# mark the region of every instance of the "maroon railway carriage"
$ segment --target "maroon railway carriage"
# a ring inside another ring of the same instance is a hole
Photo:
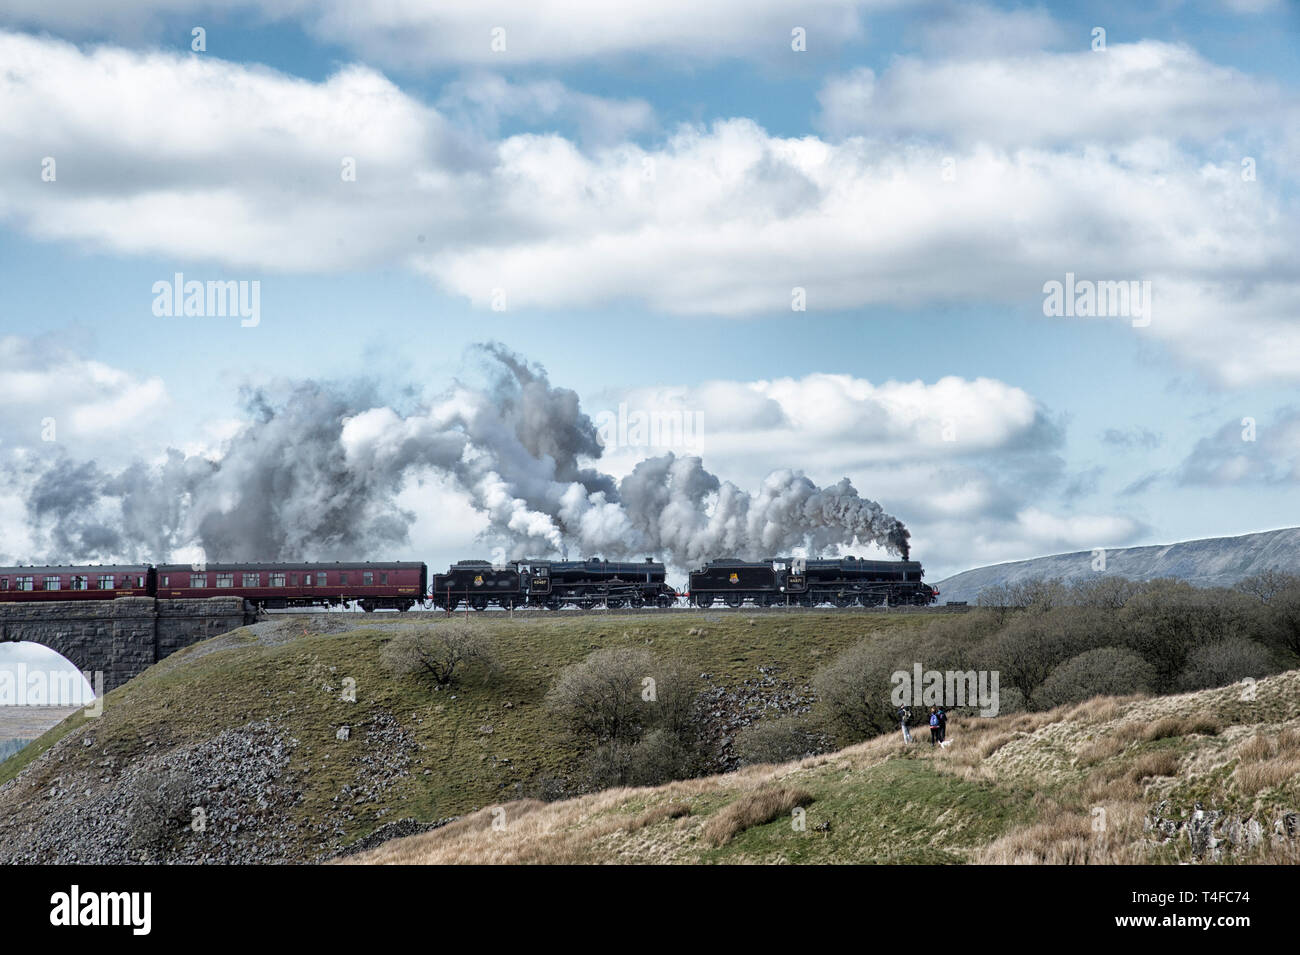
[[[59,566],[18,566],[0,567],[0,602],[110,599],[118,597],[155,595],[154,570],[150,565],[63,565]]]
[[[200,598],[238,595],[261,608],[275,609],[293,607],[341,605],[354,600],[367,612],[382,608],[394,608],[403,612],[426,598],[427,570],[423,562],[392,562],[302,563],[249,563],[169,564],[157,566],[157,597],[162,598]]]

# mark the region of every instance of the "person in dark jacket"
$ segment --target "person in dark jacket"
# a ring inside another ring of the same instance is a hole
[[[899,720],[904,742],[909,743],[913,742],[909,729],[908,724],[911,717],[910,709],[905,706],[901,706],[897,711],[897,716]]]
[[[930,742],[932,746],[939,742],[940,737],[939,735],[941,731],[937,707],[931,705],[929,715],[930,737]]]
[[[947,716],[944,709],[941,706],[937,711],[939,723],[939,731],[938,738],[941,745],[946,739],[946,732]]]

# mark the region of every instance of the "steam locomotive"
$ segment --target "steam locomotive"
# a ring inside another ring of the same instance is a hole
[[[485,561],[458,561],[447,573],[433,575],[430,597],[436,606],[453,611],[463,599],[474,610],[483,610],[492,605],[507,608],[530,606],[557,610],[568,603],[586,609],[600,604],[615,609],[627,606],[638,609],[647,606],[669,607],[679,596],[666,582],[666,566],[650,558],[641,563],[612,561],[592,558],[585,561],[518,561],[497,568]]]
[[[852,557],[831,559],[779,558],[760,562],[726,559],[712,561],[690,574],[689,599],[695,606],[706,608],[718,600],[735,609],[748,601],[759,607],[780,605],[813,606],[825,603],[841,608],[856,604],[867,607],[889,604],[926,605],[938,598],[938,589],[922,583],[923,567],[916,561],[870,561]]]
[[[927,605],[937,598],[938,590],[922,582],[923,568],[916,561],[872,561],[849,557],[832,559],[776,558],[763,561],[716,559],[689,573],[689,591],[681,595],[666,583],[666,565],[648,557],[643,562],[524,560],[498,566],[482,560],[460,560],[445,573],[429,576],[424,562],[251,563],[0,567],[0,602],[110,599],[129,596],[176,598],[241,597],[262,610],[355,604],[366,612],[382,609],[405,611],[417,605],[453,610],[464,604],[473,609],[530,607],[557,610],[565,606],[623,608],[671,607],[682,596],[699,608],[719,602],[736,609],[747,602],[759,607],[776,606]]]

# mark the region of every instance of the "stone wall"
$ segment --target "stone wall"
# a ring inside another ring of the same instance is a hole
[[[31,641],[52,648],[85,672],[102,672],[104,692],[116,688],[174,651],[208,637],[251,623],[254,618],[242,599],[234,597],[188,600],[171,600],[142,597],[127,597],[108,600],[29,602],[0,604],[0,641]]]

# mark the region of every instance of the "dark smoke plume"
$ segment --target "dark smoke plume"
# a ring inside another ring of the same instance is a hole
[[[246,396],[247,422],[214,459],[171,451],[161,464],[137,463],[115,474],[64,457],[44,467],[27,502],[29,520],[53,561],[165,560],[178,550],[200,548],[206,560],[354,559],[380,556],[407,541],[407,528],[417,515],[397,505],[399,492],[425,476],[462,489],[488,521],[483,543],[505,559],[548,556],[631,558],[655,554],[678,568],[721,556],[769,558],[804,548],[813,556],[874,543],[906,557],[909,531],[875,502],[862,497],[847,479],[820,489],[797,470],[774,470],[752,494],[710,473],[698,457],[666,454],[641,461],[621,482],[591,466],[602,455],[596,427],[572,390],[551,385],[544,371],[498,344],[474,349],[488,380],[484,387],[457,383],[437,399],[403,415],[361,390],[309,381],[252,392]]]

